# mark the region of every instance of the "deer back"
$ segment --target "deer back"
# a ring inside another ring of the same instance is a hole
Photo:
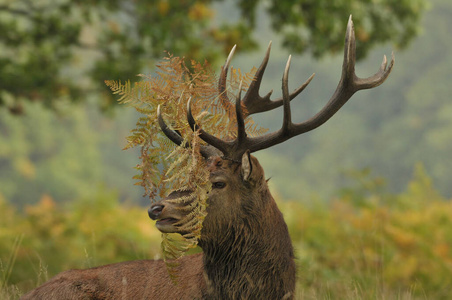
[[[182,299],[190,300],[195,299],[205,299],[207,289],[205,283],[202,264],[202,253],[181,258],[177,273],[179,277],[176,282],[170,278],[163,260],[142,260],[118,263],[82,270],[68,270],[57,275],[39,287],[24,295],[21,299],[26,300],[38,300],[95,299],[99,300],[104,299]]]

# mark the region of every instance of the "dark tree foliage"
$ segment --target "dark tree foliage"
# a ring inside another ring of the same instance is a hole
[[[328,53],[341,52],[343,44],[343,35],[344,21],[352,13],[356,29],[357,47],[358,59],[364,57],[374,46],[386,42],[394,43],[397,47],[404,48],[415,37],[419,30],[419,21],[426,7],[426,0],[399,1],[395,0],[308,0],[269,0],[266,10],[271,19],[272,29],[281,35],[283,46],[297,53],[310,52],[316,57],[320,57]],[[251,28],[255,23],[255,13],[259,0],[240,0],[239,5]]]
[[[59,103],[66,101],[83,101],[90,95],[97,98],[101,107],[106,108],[115,103],[103,84],[104,79],[129,79],[153,64],[153,59],[163,57],[165,49],[178,56],[184,56],[199,60],[206,59],[213,63],[235,44],[239,44],[242,52],[256,48],[258,39],[252,35],[256,24],[256,17],[259,5],[265,5],[274,30],[283,36],[283,45],[295,52],[310,52],[317,57],[340,50],[343,42],[343,28],[349,14],[353,14],[358,29],[356,37],[363,42],[358,50],[362,57],[376,44],[389,41],[403,47],[416,35],[419,18],[425,7],[425,0],[400,1],[390,0],[351,0],[297,0],[272,0],[267,2],[255,0],[240,0],[234,4],[243,17],[231,22],[224,12],[213,10],[213,3],[225,0],[144,0],[136,1],[102,0],[83,1],[79,0],[20,0],[12,1],[0,0],[0,106],[6,107],[13,113],[23,113],[23,101],[40,101],[53,109],[58,109]],[[224,19],[228,22],[217,22]]]

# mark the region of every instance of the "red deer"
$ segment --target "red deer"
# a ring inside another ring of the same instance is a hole
[[[178,284],[174,285],[167,272],[163,261],[136,261],[119,263],[83,270],[71,270],[61,273],[23,297],[23,299],[293,299],[295,294],[296,268],[293,248],[287,226],[268,188],[262,167],[250,153],[267,148],[314,129],[323,124],[337,112],[356,91],[375,87],[383,83],[390,73],[394,63],[394,56],[388,66],[385,56],[378,72],[369,78],[360,78],[355,75],[355,40],[351,17],[347,26],[342,74],[338,87],[329,101],[315,116],[301,123],[291,123],[290,101],[308,85],[313,76],[291,94],[288,89],[290,56],[282,80],[282,98],[270,100],[270,93],[263,97],[259,95],[260,84],[269,58],[270,46],[243,99],[239,95],[236,100],[237,134],[234,140],[222,140],[203,130],[201,124],[196,124],[191,112],[189,100],[187,118],[192,130],[199,130],[200,138],[208,144],[203,150],[203,155],[208,162],[212,188],[208,196],[207,215],[204,220],[199,245],[204,253],[186,256],[180,259]],[[150,217],[156,221],[157,227],[161,232],[186,234],[177,225],[187,212],[179,209],[172,199],[190,191],[174,192],[164,199],[152,205],[148,212]],[[248,115],[270,110],[283,105],[283,124],[280,130],[257,137],[249,137],[245,131],[244,118]],[[165,124],[159,110],[158,115],[160,127],[169,139],[177,144],[182,144],[183,138]],[[233,49],[221,71],[219,82],[219,93],[224,95],[229,64],[234,51]]]

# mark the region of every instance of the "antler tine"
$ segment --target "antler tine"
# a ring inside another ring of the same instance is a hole
[[[238,95],[236,99],[236,106],[235,104],[236,109],[237,129],[237,140],[239,144],[246,138],[246,134],[244,118],[242,112],[241,101],[242,83],[243,83],[241,80],[239,87]]]
[[[381,85],[386,79],[389,75],[392,70],[395,60],[394,53],[392,53],[391,61],[388,67],[386,55],[383,56],[383,60],[378,71],[374,75],[367,78],[360,78],[356,76],[355,72],[356,50],[356,45],[353,21],[352,20],[352,15],[350,15],[347,26],[345,46],[344,54],[343,73],[343,77],[353,81],[352,87],[357,91],[359,90],[372,88]]]
[[[354,31],[354,27],[352,19],[352,15],[350,15],[347,25],[345,40],[344,53],[344,57],[342,71],[342,76],[346,75],[348,78],[353,77],[355,72],[356,50],[356,43]]]
[[[175,131],[170,129],[164,121],[161,112],[160,104],[157,109],[158,122],[160,127],[165,135],[174,143],[179,146],[185,147],[186,148],[190,148],[192,147],[190,143],[186,142],[184,144],[184,140],[180,134],[179,134]],[[206,146],[202,145],[200,149],[200,152],[203,157],[208,158],[214,155],[217,155],[216,150],[210,146]]]
[[[176,132],[170,129],[164,121],[161,113],[161,109],[160,105],[158,105],[157,112],[158,122],[161,129],[166,136],[174,143],[180,146],[182,146],[184,139]]]
[[[222,152],[226,155],[231,147],[229,143],[218,138],[208,133],[198,126],[192,114],[191,105],[191,99],[190,97],[187,103],[187,119],[190,126],[193,131],[199,130],[199,134],[200,138],[210,145],[216,148]]]
[[[283,103],[283,121],[282,130],[283,134],[285,134],[289,132],[292,124],[291,119],[290,97],[289,93],[288,84],[288,78],[291,60],[291,55],[290,55],[286,64],[286,66],[283,75],[282,83]]]
[[[263,60],[255,74],[254,78],[249,87],[242,101],[243,105],[247,108],[244,113],[244,117],[256,113],[268,111],[283,105],[283,97],[274,100],[270,100],[273,90],[272,90],[263,97],[259,96],[259,91],[264,73],[268,63],[270,55],[272,42],[270,42]],[[227,76],[231,61],[236,49],[236,44],[231,50],[225,63],[221,70],[218,87],[220,102],[226,111],[231,111],[231,103],[228,98],[226,88]],[[290,100],[292,100],[302,92],[312,80],[315,74],[312,74],[301,86],[293,91],[289,96]]]
[[[198,127],[194,118],[192,114],[191,107],[191,96],[187,102],[187,119],[190,126],[192,130],[192,131],[196,131]]]
[[[357,84],[360,88],[361,89],[367,89],[375,87],[381,85],[386,79],[389,75],[392,70],[393,66],[395,62],[395,57],[393,52],[391,55],[391,60],[389,66],[387,66],[387,60],[386,55],[384,55],[382,63],[378,72],[372,76],[369,77],[364,79],[360,78],[357,78]]]
[[[246,114],[249,115],[257,113],[262,112],[268,111],[283,105],[283,97],[278,98],[274,100],[270,100],[273,90],[263,97],[259,96],[259,91],[263,76],[264,73],[269,60],[272,42],[270,42],[267,49],[265,56],[260,66],[256,72],[253,80],[250,85],[248,90],[244,97],[243,102],[247,109]],[[315,74],[312,74],[305,83],[303,83],[300,87],[296,89],[289,95],[289,99],[292,100],[302,92],[312,80]]]
[[[262,97],[259,96],[259,91],[263,76],[269,60],[271,49],[272,42],[270,41],[265,55],[263,60],[261,64],[255,73],[254,78],[249,87],[244,97],[243,103],[247,108],[247,113],[251,114],[259,112],[259,107],[261,107],[262,102],[271,102],[270,98],[273,91],[272,89],[266,96]],[[254,99],[259,99],[258,101]]]
[[[218,86],[219,96],[220,101],[225,110],[230,112],[231,104],[228,97],[226,89],[227,76],[231,61],[236,49],[236,45],[234,45],[229,54],[227,59],[225,63],[221,69]]]
[[[234,45],[229,54],[224,66],[223,67],[225,71],[225,77],[227,77],[227,74],[229,67],[231,61],[236,49],[236,45]]]

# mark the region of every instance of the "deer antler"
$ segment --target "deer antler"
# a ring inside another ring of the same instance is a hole
[[[259,96],[259,91],[263,76],[269,60],[272,42],[270,42],[263,60],[256,72],[252,81],[241,103],[246,109],[244,112],[244,118],[251,114],[268,111],[283,105],[283,97],[274,100],[270,100],[273,90],[269,92],[263,97]],[[226,87],[227,75],[231,60],[235,52],[236,46],[234,46],[231,50],[225,63],[221,69],[221,71],[218,85],[221,104],[222,104],[226,111],[232,111],[231,104],[227,95]],[[289,95],[290,100],[294,99],[299,94],[304,90],[314,77],[315,74],[312,74],[307,81]]]
[[[161,128],[163,133],[174,143],[182,147],[191,148],[191,144],[188,142],[184,142],[184,140],[178,131],[177,131],[170,129],[164,121],[161,112],[160,104],[157,109],[158,122],[160,127]],[[201,145],[200,152],[203,157],[207,158],[214,155],[218,155],[216,149],[211,146],[209,146]],[[189,103],[191,99],[190,97],[189,101]]]
[[[291,114],[290,101],[302,91],[312,81],[313,75],[301,86],[293,92],[289,94],[288,81],[291,57],[289,56],[282,79],[282,97],[273,101],[269,99],[272,92],[263,97],[259,97],[259,89],[264,71],[268,62],[271,43],[269,46],[265,57],[255,76],[255,80],[251,84],[243,100],[241,98],[241,87],[236,101],[236,111],[238,126],[237,139],[230,141],[222,140],[206,132],[196,124],[191,112],[190,99],[187,104],[187,118],[192,130],[199,130],[200,136],[205,142],[221,151],[227,158],[238,159],[248,150],[255,152],[283,142],[293,137],[310,131],[320,126],[333,116],[351,97],[357,91],[376,87],[383,83],[391,72],[395,59],[393,53],[389,67],[385,56],[378,72],[369,78],[360,78],[356,76],[355,71],[356,52],[354,31],[352,17],[350,16],[347,27],[345,39],[344,58],[341,78],[335,92],[327,103],[316,115],[301,123],[294,124],[291,120]],[[283,123],[280,130],[257,137],[248,137],[245,131],[244,118],[248,115],[273,109],[283,105]],[[234,46],[221,72],[219,83],[219,91],[224,103],[230,103],[227,98],[225,84],[230,61],[235,50]],[[247,110],[246,114],[242,112],[242,102]]]

